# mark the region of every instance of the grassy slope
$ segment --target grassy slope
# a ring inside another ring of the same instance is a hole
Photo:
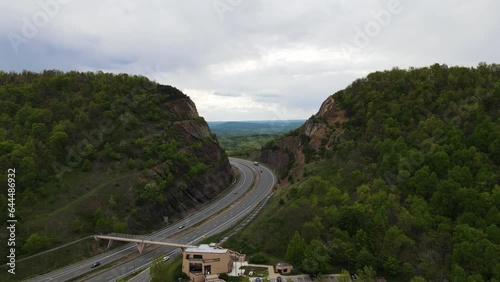
[[[34,201],[32,205],[26,205],[24,209],[20,213],[21,218],[29,218],[29,221],[22,225],[23,230],[45,230],[59,233],[54,238],[64,237],[66,242],[72,240],[80,238],[80,234],[75,232],[71,232],[74,221],[79,218],[83,221],[99,207],[105,206],[109,206],[109,200],[112,195],[119,195],[119,200],[118,204],[123,208],[129,208],[133,203],[131,188],[137,179],[134,171],[128,170],[121,172],[107,173],[97,168],[93,172],[89,173],[80,171],[70,172],[63,180],[63,186],[73,188],[54,193],[47,188],[46,197],[41,197]],[[60,226],[68,226],[71,228],[57,228]]]

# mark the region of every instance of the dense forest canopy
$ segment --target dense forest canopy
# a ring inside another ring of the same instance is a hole
[[[0,71],[0,161],[2,172],[0,182],[7,183],[7,168],[16,168],[16,216],[21,223],[16,233],[20,256],[33,254],[49,247],[94,233],[122,232],[147,232],[163,222],[165,216],[173,217],[215,196],[230,183],[231,175],[228,159],[204,120],[198,116],[194,103],[178,89],[151,81],[143,76],[97,72],[65,72],[50,70],[39,73],[26,71],[19,73]],[[7,207],[6,189],[0,195],[0,206]],[[7,209],[2,209],[0,219],[4,224],[7,219]],[[200,185],[209,181],[210,185]]]
[[[74,155],[87,156],[89,160],[95,156],[97,147],[106,146],[109,157],[117,157],[118,139],[107,139],[106,145],[100,142],[104,134],[109,134],[126,122],[125,130],[130,131],[136,127],[139,122],[159,120],[166,117],[166,113],[156,106],[164,103],[168,100],[187,96],[173,87],[160,85],[140,76],[130,76],[126,74],[114,75],[107,73],[92,73],[49,71],[38,73],[26,71],[20,74],[0,72],[0,117],[1,121],[0,138],[1,163],[3,167],[16,167],[20,175],[18,192],[22,192],[26,189],[37,189],[51,178],[80,164],[79,157]],[[125,154],[132,156],[130,150],[121,150]],[[79,143],[82,148],[67,147]],[[80,144],[83,139],[85,144]]]
[[[274,256],[284,257],[291,263],[308,273],[323,273],[331,271],[331,266],[340,266],[364,274],[375,271],[407,281],[419,275],[430,281],[500,281],[500,97],[500,66],[481,63],[476,68],[456,67],[436,64],[429,67],[404,69],[376,72],[355,81],[345,89],[332,96],[347,114],[348,121],[340,125],[329,125],[333,128],[343,127],[344,133],[334,145],[333,154],[303,148],[307,163],[302,176],[294,177],[291,185],[281,192],[279,203],[256,220],[248,232],[239,236],[235,242],[251,251],[262,250]],[[315,116],[316,122],[321,122],[322,116]]]

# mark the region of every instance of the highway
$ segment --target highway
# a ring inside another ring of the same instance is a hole
[[[270,194],[276,182],[276,178],[273,172],[265,166],[255,166],[252,162],[240,159],[230,158],[230,163],[238,169],[240,176],[234,188],[218,199],[186,217],[182,220],[168,227],[155,232],[149,235],[147,239],[159,241],[166,239],[170,242],[184,244],[195,244],[203,240],[203,237],[208,237],[228,229],[249,214],[263,200]],[[90,277],[86,276],[86,280],[97,281],[113,281],[125,277],[138,269],[146,268],[156,254],[175,256],[180,250],[170,247],[159,247],[152,251],[138,254],[135,244],[127,244],[97,256],[46,274],[34,278],[27,281],[66,281],[93,271]],[[135,258],[124,263],[108,268],[105,265],[129,255],[135,255]],[[101,266],[93,269],[89,266],[98,261],[101,262]],[[249,188],[254,184],[253,190]],[[179,229],[180,225],[185,228]]]

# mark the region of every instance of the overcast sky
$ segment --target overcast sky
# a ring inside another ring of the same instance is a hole
[[[290,0],[150,0],[146,1],[116,0],[39,0],[35,1],[0,1],[0,70],[9,71],[56,69],[62,70],[103,71],[144,75],[160,83],[175,86],[191,97],[197,106],[199,113],[208,121],[223,120],[306,119],[316,112],[323,101],[330,95],[371,72],[395,67],[426,66],[437,62],[450,65],[475,66],[480,62],[500,63],[500,1],[490,0],[421,1],[409,0],[310,0],[306,1]]]

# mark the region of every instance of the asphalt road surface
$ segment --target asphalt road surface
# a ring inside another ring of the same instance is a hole
[[[261,165],[255,166],[253,162],[234,158],[230,158],[231,164],[238,168],[240,176],[234,188],[216,201],[187,216],[182,220],[170,226],[149,235],[147,239],[161,241],[170,238],[168,242],[187,244],[195,244],[203,240],[203,237],[208,237],[228,229],[249,214],[263,200],[268,196],[276,182],[276,178],[273,172],[266,167]],[[27,281],[65,281],[93,271],[95,275],[87,276],[86,280],[93,281],[113,281],[125,277],[137,270],[145,268],[150,264],[152,259],[156,254],[169,255],[173,258],[179,254],[179,249],[171,247],[160,247],[148,252],[139,255],[135,244],[127,244],[97,256],[43,275],[33,278]],[[127,262],[109,268],[105,265],[127,256],[136,254],[135,258]],[[91,264],[98,261],[102,264],[95,268],[91,268]],[[256,185],[250,190],[253,182]],[[179,229],[180,225],[185,228]]]

